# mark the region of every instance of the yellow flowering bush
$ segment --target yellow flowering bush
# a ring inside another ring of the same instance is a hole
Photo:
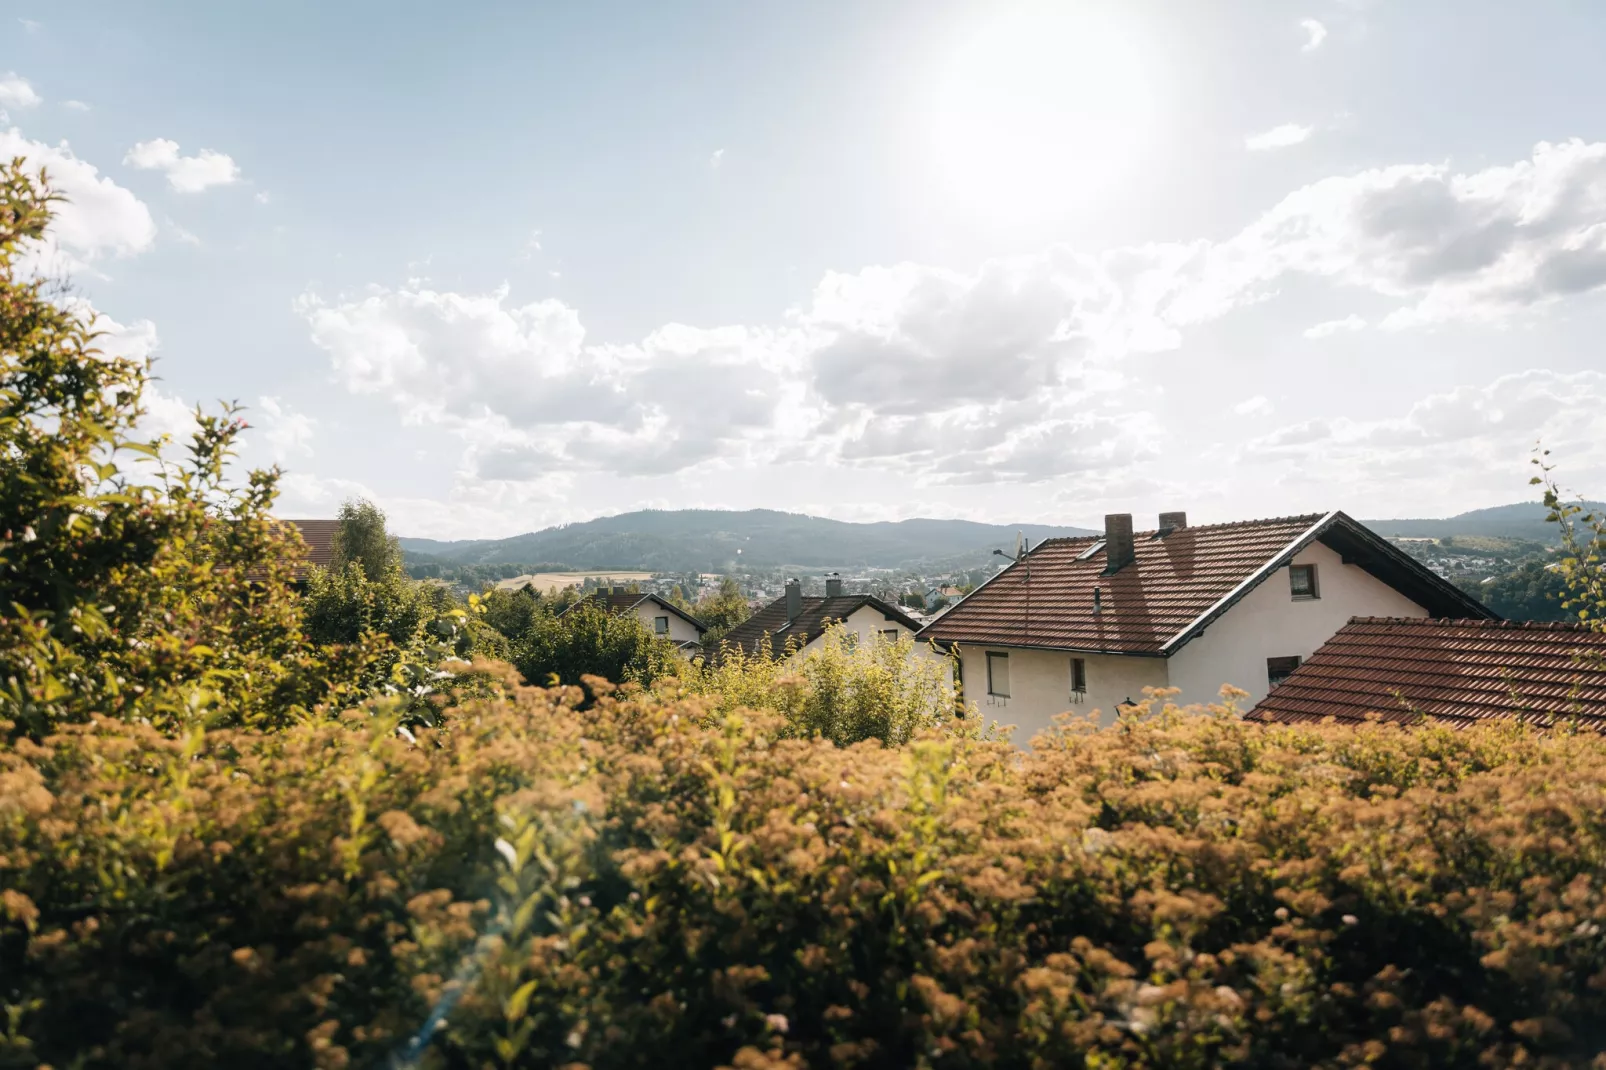
[[[1104,731],[1069,723],[1023,754],[1002,742],[931,731],[901,749],[797,737],[778,714],[726,709],[676,686],[593,690],[522,688],[508,672],[496,698],[464,702],[440,729],[408,729],[379,709],[271,732],[239,726],[172,739],[139,725],[101,719],[0,751],[0,1066],[114,1067],[685,1067],[1589,1066],[1606,1046],[1606,740],[1499,724],[1469,730],[1255,726],[1220,708],[1178,710],[1159,697]]]

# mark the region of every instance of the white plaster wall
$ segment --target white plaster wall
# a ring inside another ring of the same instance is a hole
[[[1296,655],[1306,659],[1353,616],[1424,617],[1427,610],[1357,566],[1344,564],[1339,554],[1318,542],[1300,552],[1291,563],[1317,565],[1318,599],[1295,601],[1290,594],[1288,567],[1280,568],[1169,659],[1171,685],[1183,689],[1177,701],[1185,703],[1215,702],[1222,684],[1229,683],[1250,693],[1240,707],[1247,711],[1268,692],[1267,658]]]
[[[1117,703],[1142,700],[1144,687],[1167,687],[1168,669],[1166,658],[1071,653],[963,643],[960,647],[965,700],[975,704],[982,718],[1016,726],[1011,740],[1024,748],[1037,733],[1051,726],[1056,716],[1069,710],[1083,715],[1097,709],[1101,726],[1115,721]],[[987,652],[1008,652],[1010,667],[1010,696],[1006,699],[988,694]],[[1086,663],[1087,689],[1081,701],[1072,702],[1070,659],[1081,656]]]
[[[655,633],[655,618],[667,615],[669,630],[666,637],[678,644],[689,642],[696,643],[701,641],[700,634],[694,626],[679,616],[650,601],[646,601],[635,608],[636,614],[650,633]]]
[[[860,643],[867,643],[884,631],[896,630],[900,639],[913,633],[899,622],[886,620],[883,612],[868,605],[862,606],[842,622],[846,630],[856,634]],[[823,635],[811,641],[804,649],[805,653],[823,646],[824,639]]]

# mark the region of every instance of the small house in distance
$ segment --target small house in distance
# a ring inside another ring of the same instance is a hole
[[[1409,723],[1426,717],[1459,727],[1508,716],[1546,727],[1569,719],[1596,731],[1606,732],[1606,635],[1579,623],[1356,617],[1344,626],[1255,707],[1247,719],[1267,723],[1306,723],[1332,718],[1342,723],[1358,723],[1373,715],[1386,722]]]
[[[653,634],[673,641],[685,656],[689,657],[701,651],[703,636],[708,629],[701,621],[656,594],[631,592],[622,586],[615,586],[608,590],[601,589],[567,609],[565,613],[572,612],[576,605],[594,604],[611,613],[635,615]]]
[[[1248,705],[1262,698],[1354,616],[1493,618],[1490,610],[1339,510],[1327,513],[1189,527],[1184,512],[1161,513],[1155,530],[1134,532],[1130,513],[1107,516],[1105,535],[1045,540],[983,584],[920,633],[954,655],[965,695],[986,716],[1017,725],[1022,744],[1062,712],[1099,710],[1108,721],[1125,702],[1141,700],[1144,687],[1178,687],[1185,702],[1213,701],[1223,683],[1249,692]]]
[[[727,633],[722,642],[754,655],[760,651],[767,635],[773,655],[783,655],[789,649],[800,652],[818,648],[830,624],[840,623],[862,643],[880,636],[893,641],[919,631],[921,625],[901,609],[872,595],[864,594],[843,594],[840,576],[827,577],[825,597],[803,596],[799,580],[793,578],[786,583],[783,596],[762,608]]]
[[[334,544],[340,521],[333,519],[285,519],[282,523],[292,525],[299,533],[306,548],[304,556],[295,569],[294,582],[299,585],[306,582],[313,567],[330,568],[334,559]]]

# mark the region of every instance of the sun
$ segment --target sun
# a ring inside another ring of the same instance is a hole
[[[1155,110],[1150,76],[1131,26],[1115,19],[1116,6],[1047,1],[1033,5],[992,5],[954,31],[935,62],[926,123],[935,187],[953,207],[986,221],[1015,222],[1074,213],[1111,191],[1151,137]]]

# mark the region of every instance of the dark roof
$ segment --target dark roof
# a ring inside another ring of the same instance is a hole
[[[599,591],[576,603],[569,608],[589,602],[600,606],[609,612],[615,614],[633,611],[644,601],[650,601],[668,612],[680,617],[697,628],[700,633],[707,631],[707,626],[693,616],[658,595],[649,593],[603,593]]]
[[[306,580],[313,566],[327,568],[332,565],[334,556],[334,542],[339,522],[333,519],[288,519],[274,522],[293,525],[298,531],[305,546],[305,554],[295,567],[292,579],[297,582]]]
[[[1356,617],[1336,634],[1248,714],[1249,720],[1285,723],[1314,722],[1329,717],[1356,723],[1372,712],[1389,721],[1413,721],[1418,713],[1462,725],[1505,715],[1548,724],[1552,717],[1578,716],[1584,724],[1606,732],[1606,635],[1579,624],[1565,623]]]
[[[790,642],[801,648],[823,635],[830,623],[843,621],[866,605],[883,614],[886,620],[893,621],[912,631],[919,631],[920,624],[898,608],[871,595],[857,594],[832,597],[805,596],[801,599],[802,607],[796,619],[788,623],[784,596],[769,604],[726,633],[722,642],[743,648],[749,653],[757,653],[766,634],[770,636],[773,653],[783,654]]]
[[[1433,616],[1493,617],[1488,609],[1341,512],[1176,528],[1162,537],[1155,530],[1134,533],[1135,561],[1109,576],[1101,536],[1046,540],[978,588],[922,631],[921,637],[944,643],[976,643],[1168,657],[1312,542],[1320,541],[1422,606]],[[1099,589],[1102,609],[1094,611],[1094,588]]]

